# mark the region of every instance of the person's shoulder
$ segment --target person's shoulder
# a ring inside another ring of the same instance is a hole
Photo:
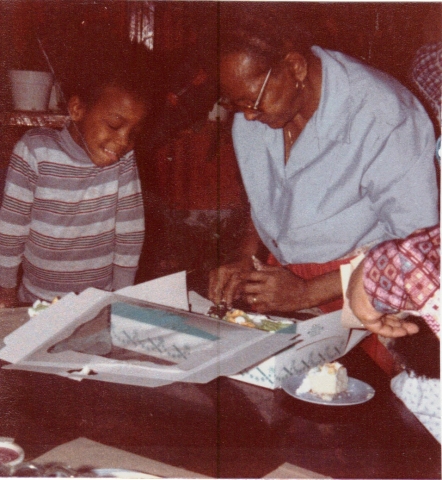
[[[28,129],[15,146],[14,153],[20,158],[30,162],[33,158],[38,164],[41,162],[63,164],[71,157],[67,149],[63,140],[63,131],[55,129],[43,127]]]
[[[423,106],[410,90],[403,85],[395,78],[389,74],[373,67],[356,58],[340,52],[330,51],[325,50],[323,55],[330,64],[329,71],[339,72],[340,78],[335,78],[330,81],[348,85],[348,94],[351,101],[351,107],[349,114],[355,123],[359,117],[362,123],[369,119],[375,118],[375,126],[379,128],[380,133],[386,133],[397,126],[413,123],[420,126],[421,131],[432,131],[432,126],[428,115]]]
[[[43,127],[39,127],[33,128],[25,132],[20,141],[25,144],[28,148],[33,149],[41,147],[46,147],[58,145],[60,137],[60,132],[54,129]]]
[[[341,52],[322,49],[316,47],[315,51],[329,70],[334,74],[342,76],[347,80],[351,96],[355,99],[363,100],[363,104],[369,108],[374,105],[378,108],[384,106],[386,110],[391,109],[395,105],[399,107],[412,110],[421,109],[420,104],[412,92],[391,75],[372,66],[366,63],[362,60]]]

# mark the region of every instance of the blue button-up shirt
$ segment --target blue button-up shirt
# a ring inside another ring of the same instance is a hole
[[[434,164],[435,139],[431,121],[418,100],[404,87],[391,77],[341,53],[313,47],[312,52],[321,59],[322,67],[322,87],[320,103],[317,110],[304,128],[291,150],[287,164],[284,163],[284,142],[282,129],[273,129],[258,121],[247,121],[241,112],[234,117],[233,135],[235,150],[250,203],[253,222],[263,242],[282,264],[292,263],[327,262],[344,256],[358,247],[392,238],[405,236],[418,228],[432,225],[438,222],[437,200],[438,196]]]

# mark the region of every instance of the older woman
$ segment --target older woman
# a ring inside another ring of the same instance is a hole
[[[304,31],[293,24],[288,29],[280,19],[266,17],[263,22],[256,20],[221,31],[220,77],[224,103],[236,112],[233,128],[235,151],[251,207],[249,231],[238,252],[237,260],[210,273],[209,296],[216,304],[225,301],[230,305],[239,295],[256,310],[287,312],[318,306],[327,311],[338,308],[342,294],[338,267],[362,249],[391,238],[404,237],[416,229],[438,223],[436,178],[433,160],[435,141],[432,124],[420,103],[407,89],[394,79],[346,55],[311,45]],[[257,270],[252,261],[263,243],[270,252],[269,264]]]

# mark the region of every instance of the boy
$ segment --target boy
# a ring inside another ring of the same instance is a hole
[[[149,102],[145,95],[149,90],[145,80],[148,74],[139,64],[138,57],[112,51],[106,56],[84,57],[84,66],[75,65],[76,76],[70,90],[67,103],[70,121],[62,131],[43,128],[29,130],[17,144],[11,158],[0,216],[0,306],[11,307],[18,301],[28,303],[38,299],[51,300],[55,297],[93,287],[106,290],[114,290],[133,284],[144,237],[144,210],[139,177],[133,151],[135,137],[141,130],[148,111]],[[24,273],[17,293],[16,291],[20,262]]]

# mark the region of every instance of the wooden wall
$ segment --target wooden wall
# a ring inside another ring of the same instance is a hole
[[[155,34],[154,45],[157,52],[166,52],[182,47],[201,48],[216,56],[216,31],[219,18],[229,21],[225,12],[258,9],[272,9],[285,16],[301,17],[310,24],[320,45],[341,50],[358,57],[388,72],[405,81],[412,56],[420,45],[441,35],[441,2],[222,2],[200,1],[155,1]],[[30,68],[46,68],[36,42],[37,34],[58,59],[69,54],[69,50],[88,28],[95,29],[97,41],[102,33],[111,34],[117,38],[127,38],[128,26],[127,0],[0,0],[0,74],[2,78],[6,69],[30,65]]]

